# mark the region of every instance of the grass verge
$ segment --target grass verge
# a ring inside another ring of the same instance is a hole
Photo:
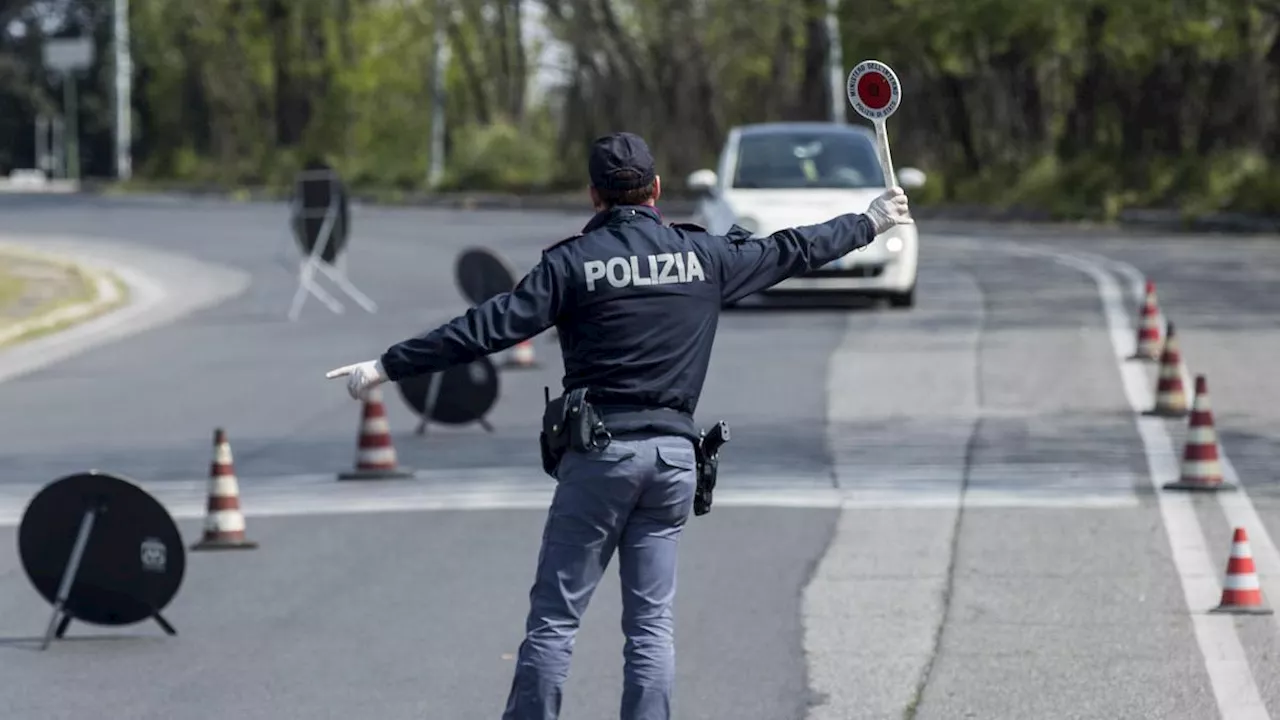
[[[4,308],[18,300],[22,295],[26,287],[26,279],[15,275],[8,271],[0,258],[0,308]]]
[[[57,322],[37,325],[17,335],[0,339],[0,349],[62,331],[97,318],[126,304],[129,299],[129,290],[126,284],[114,275],[100,271],[89,272],[80,266],[43,257],[39,261],[58,266],[71,274],[74,278],[73,290],[59,295],[39,304],[21,320],[15,320],[13,324],[41,317],[62,309],[94,301],[99,297],[97,285],[99,278],[105,278],[115,288],[117,296],[114,301],[100,305],[91,312]],[[29,281],[5,270],[4,252],[0,250],[0,307],[19,301]],[[4,325],[0,325],[0,330],[6,329]]]

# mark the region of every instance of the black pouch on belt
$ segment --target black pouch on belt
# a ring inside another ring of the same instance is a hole
[[[589,452],[602,449],[610,443],[611,437],[596,411],[586,399],[587,389],[576,389],[553,400],[549,397],[549,388],[544,388],[545,407],[540,442],[540,446],[544,471],[553,477],[564,454],[571,448],[581,452]]]
[[[588,389],[581,388],[568,392],[565,397],[565,421],[568,427],[568,436],[570,447],[579,452],[589,452],[602,449],[608,446],[611,441],[611,436],[595,409],[587,400]]]
[[[540,436],[540,446],[543,470],[552,477],[556,477],[556,470],[561,459],[569,447],[569,434],[566,426],[565,399],[563,395],[551,400],[548,388],[544,388],[545,405]]]

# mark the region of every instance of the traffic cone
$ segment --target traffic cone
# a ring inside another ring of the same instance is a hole
[[[357,456],[354,470],[338,474],[338,480],[361,480],[407,478],[413,477],[413,471],[407,468],[399,467],[396,452],[393,445],[380,387],[369,391],[363,404],[362,421],[358,441]]]
[[[1129,360],[1147,360],[1154,361],[1159,359],[1161,352],[1161,334],[1158,319],[1159,312],[1154,283],[1148,279],[1146,283],[1145,297],[1136,336],[1136,350]]]
[[[513,347],[507,361],[504,365],[510,368],[532,368],[537,366],[533,344],[532,340],[526,340],[519,343]]]
[[[1155,405],[1146,415],[1164,417],[1183,417],[1187,415],[1187,403],[1181,373],[1181,360],[1173,323],[1167,323],[1166,340],[1159,366]]]
[[[1215,613],[1269,615],[1274,611],[1266,606],[1263,598],[1246,531],[1242,526],[1235,529],[1220,605],[1209,611]]]
[[[214,435],[214,457],[211,464],[208,488],[207,510],[202,539],[190,548],[194,551],[222,549],[253,549],[257,547],[257,543],[246,538],[244,517],[240,508],[238,482],[234,469],[232,453],[223,428],[217,428]]]
[[[1165,484],[1164,490],[1235,490],[1235,485],[1224,481],[1219,456],[1218,444],[1205,376],[1197,375],[1195,382],[1195,397],[1188,428],[1179,480]]]

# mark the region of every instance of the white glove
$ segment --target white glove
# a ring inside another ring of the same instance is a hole
[[[898,186],[885,191],[882,195],[873,200],[865,214],[873,221],[877,235],[884,233],[892,227],[901,224],[913,224],[914,220],[910,216],[907,197],[903,189]]]
[[[365,400],[370,390],[389,380],[379,359],[345,366],[330,371],[326,374],[326,378],[336,378],[344,375],[348,377],[347,387],[352,399]]]

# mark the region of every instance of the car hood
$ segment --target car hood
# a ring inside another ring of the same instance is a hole
[[[873,200],[885,191],[883,187],[854,189],[727,189],[722,198],[740,222],[754,222],[757,235],[767,235],[784,228],[821,223],[841,214],[865,212]],[[860,259],[872,260],[888,254],[883,247],[884,235],[865,250],[859,253]]]

